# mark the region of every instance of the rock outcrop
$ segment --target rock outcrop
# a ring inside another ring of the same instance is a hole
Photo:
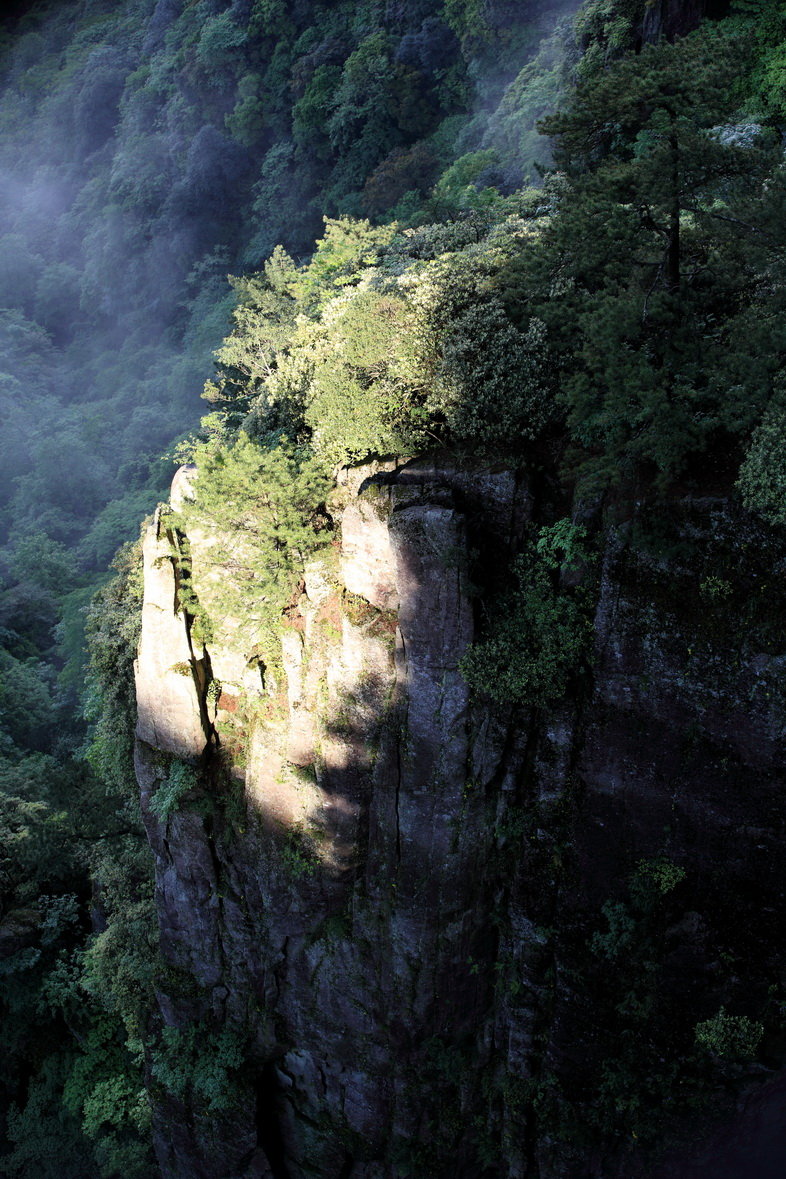
[[[656,43],[662,38],[672,41],[677,38],[684,36],[696,29],[704,18],[716,19],[728,15],[731,0],[647,0],[642,6],[641,26],[641,34],[643,42]]]
[[[182,1086],[153,1082],[157,1151],[164,1176],[382,1179],[405,1176],[545,1178],[643,1174],[648,1157],[627,1131],[624,1090],[636,1085],[636,1054],[654,1074],[672,1029],[651,1041],[635,1007],[683,1011],[687,1026],[738,1000],[749,976],[775,978],[783,963],[768,933],[783,911],[783,649],[756,612],[757,562],[735,583],[716,574],[742,543],[766,565],[767,551],[722,500],[674,505],[673,538],[694,536],[704,572],[647,535],[646,514],[605,527],[595,616],[596,660],[567,700],[546,711],[483,706],[472,701],[460,668],[478,616],[469,566],[507,562],[520,547],[534,504],[527,487],[508,471],[469,471],[426,460],[357,469],[342,477],[341,551],[308,566],[298,600],[286,611],[279,667],[260,669],[253,601],[242,618],[213,614],[209,535],[173,535],[160,511],[145,542],[146,592],[138,671],[139,713],[137,768],[156,869],[162,952],[169,973],[158,997],[162,1023],[183,1036],[189,1073]],[[178,590],[178,552],[188,540],[192,593],[212,620],[212,637],[195,644],[192,617]],[[744,637],[733,625],[743,593],[753,613]],[[643,863],[656,884],[638,909]],[[221,1084],[200,1089],[204,1057]],[[150,804],[161,790],[176,799],[172,807]],[[741,957],[729,971],[718,954]],[[625,892],[638,870],[639,894]],[[627,976],[638,962],[645,982]]]
[[[140,740],[163,752],[187,759],[201,757],[209,740],[202,698],[204,652],[195,648],[187,612],[181,600],[178,582],[178,570],[172,535],[159,508],[143,540],[144,580],[144,595],[141,638],[135,670],[137,706],[137,734]]]

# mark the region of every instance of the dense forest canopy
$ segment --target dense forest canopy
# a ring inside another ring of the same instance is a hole
[[[0,442],[0,779],[4,1070],[4,1173],[62,1176],[153,1174],[143,1074],[176,1087],[176,1053],[157,1043],[151,1001],[157,970],[150,875],[128,756],[134,722],[131,674],[140,596],[138,553],[124,548],[107,580],[110,559],[164,494],[177,457],[196,457],[204,476],[194,512],[226,511],[260,479],[288,506],[285,527],[298,557],[323,542],[325,486],[337,464],[446,446],[463,458],[534,465],[546,478],[590,496],[612,485],[628,494],[666,494],[676,480],[721,482],[774,522],[783,523],[784,396],[786,4],[740,0],[673,43],[639,0],[574,3],[432,0],[284,4],[278,0],[45,0],[8,9],[0,28],[0,395],[4,428]],[[540,705],[563,694],[587,647],[585,603],[555,588],[556,559],[577,537],[531,545],[498,593],[511,604],[512,635],[487,633],[466,668],[476,690]],[[297,570],[286,555],[264,593],[274,626]],[[519,634],[539,634],[541,657],[500,675]],[[238,1066],[234,1046],[222,1044],[222,1077]],[[94,659],[85,687],[84,621]],[[197,426],[204,383],[213,411]]]

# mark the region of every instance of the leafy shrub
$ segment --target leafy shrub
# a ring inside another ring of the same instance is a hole
[[[203,575],[207,584],[211,570],[220,575],[212,581],[209,602],[202,593],[201,607],[210,615],[238,618],[257,627],[260,648],[266,663],[277,664],[281,656],[277,638],[283,612],[310,557],[328,543],[330,535],[323,505],[331,483],[320,463],[303,448],[296,447],[283,438],[270,438],[267,446],[256,445],[242,432],[233,444],[206,443],[196,448],[194,458],[198,469],[194,500],[184,504],[183,515],[186,532],[191,525],[207,528],[219,541],[204,552],[203,567],[194,571],[198,590]],[[223,575],[231,568],[233,577]]]
[[[645,912],[651,909],[664,897],[673,891],[684,879],[686,875],[685,869],[665,856],[640,861],[629,882],[629,887],[632,901],[640,911]]]
[[[211,84],[221,88],[226,88],[232,80],[231,67],[237,59],[238,51],[246,39],[246,32],[233,21],[231,12],[227,10],[219,15],[209,18],[203,27],[196,50],[196,56]]]
[[[543,323],[519,305],[514,320],[503,276],[508,258],[521,250],[521,221],[513,218],[496,227],[480,217],[470,223],[398,234],[396,225],[376,228],[363,221],[329,220],[311,262],[299,268],[283,250],[275,250],[261,275],[232,281],[241,298],[234,313],[235,329],[218,351],[218,376],[206,384],[205,397],[220,406],[220,417],[205,423],[214,435],[225,430],[230,438],[239,425],[254,439],[279,429],[306,443],[330,465],[360,461],[372,455],[411,453],[438,442],[482,452],[517,455],[547,430],[555,419],[555,367]]]
[[[312,430],[312,445],[332,464],[362,459],[371,454],[390,455],[406,445],[406,431],[396,427],[404,422],[417,378],[412,353],[411,314],[405,300],[396,294],[383,294],[368,290],[361,290],[343,299],[334,299],[322,314],[322,332],[314,334],[313,367],[306,395],[307,405],[305,417]]]
[[[542,322],[525,317],[523,327],[513,323],[506,309],[497,281],[507,242],[496,249],[484,242],[451,256],[439,258],[420,273],[410,295],[416,311],[417,365],[427,386],[423,412],[428,426],[474,451],[515,452],[540,435],[554,414],[553,371]]]
[[[582,530],[574,525],[568,533],[561,522],[556,533],[553,528],[541,530],[539,539],[514,560],[511,570],[512,587],[490,605],[486,635],[473,645],[462,661],[461,669],[472,691],[497,703],[544,707],[564,697],[570,682],[589,653],[592,636],[590,604],[586,591],[561,589],[557,577],[560,555],[569,546],[572,563],[578,560]]]
[[[171,1093],[182,1100],[188,1093],[195,1109],[201,1108],[212,1114],[230,1111],[238,1100],[239,1071],[244,1061],[244,1038],[240,1032],[228,1027],[219,1031],[202,1023],[195,1023],[183,1028],[165,1027],[158,1047],[153,1056],[152,1076]]]
[[[749,1060],[755,1057],[764,1032],[763,1025],[744,1016],[729,1015],[722,1006],[714,1016],[697,1024],[695,1030],[696,1043],[709,1052],[724,1059],[735,1061]]]
[[[160,821],[165,822],[179,807],[183,798],[198,786],[198,778],[193,768],[180,761],[174,761],[169,771],[168,777],[159,786],[150,801],[150,810]]]
[[[433,190],[433,198],[437,208],[443,213],[480,208],[493,203],[494,195],[479,182],[481,176],[495,167],[499,163],[496,151],[492,149],[485,149],[464,155],[443,172]]]
[[[747,454],[741,468],[738,483],[745,505],[759,512],[773,523],[786,523],[786,408],[778,405],[771,409],[753,435]]]

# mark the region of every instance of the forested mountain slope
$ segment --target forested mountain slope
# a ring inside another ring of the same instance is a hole
[[[37,5],[6,17],[0,109],[3,203],[0,278],[4,348],[3,755],[6,1172],[47,1175],[179,1174],[560,1176],[643,1172],[692,1116],[707,1117],[754,1077],[782,1068],[782,640],[784,183],[781,137],[786,18],[782,4],[598,3],[295,4],[154,3]],[[93,668],[79,720],[81,612],[112,551],[164,491],[172,465],[160,452],[195,425],[197,395],[227,327],[206,392],[213,411],[177,451],[196,465],[148,531],[136,757],[154,863],[141,833],[130,759],[135,717],[133,678],[143,592],[138,550],[126,549],[89,615]]]

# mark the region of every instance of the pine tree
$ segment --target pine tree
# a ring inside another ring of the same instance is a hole
[[[767,206],[781,182],[762,183],[772,170],[775,155],[765,144],[742,140],[723,122],[734,115],[735,46],[729,38],[703,30],[672,45],[651,46],[580,82],[569,106],[540,126],[555,139],[555,161],[568,180],[567,191],[546,235],[545,256],[552,296],[542,314],[561,346],[565,362],[564,395],[573,435],[590,454],[590,468],[605,479],[652,464],[662,482],[678,473],[689,457],[729,434],[750,429],[768,399],[785,339],[777,317],[770,313],[762,275],[770,264],[772,241],[764,227]]]

